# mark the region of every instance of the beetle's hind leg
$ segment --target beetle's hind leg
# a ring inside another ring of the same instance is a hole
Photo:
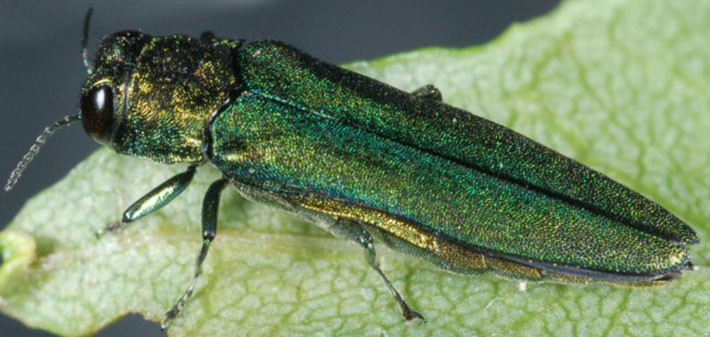
[[[433,84],[427,84],[413,91],[412,94],[420,98],[428,99],[437,101],[442,102],[442,95],[439,89],[437,89]]]
[[[121,221],[107,225],[104,229],[99,230],[95,233],[98,238],[108,232],[114,232],[126,227],[130,223],[148,215],[160,209],[173,200],[184,191],[191,182],[196,172],[196,165],[190,165],[187,170],[172,177],[160,185],[149,192],[137,201],[132,204],[123,214]]]
[[[202,245],[196,261],[193,277],[189,283],[185,291],[173,307],[167,312],[164,320],[161,325],[161,329],[165,330],[173,319],[177,317],[193,293],[195,284],[198,278],[202,273],[202,265],[207,255],[211,243],[214,239],[216,235],[218,213],[220,197],[221,193],[229,182],[227,179],[220,179],[211,184],[205,195],[203,202],[202,215]]]
[[[344,237],[354,241],[360,245],[365,249],[365,257],[368,263],[380,276],[384,281],[401,310],[404,317],[407,321],[418,320],[425,321],[424,317],[416,311],[412,310],[381,269],[376,259],[376,253],[372,237],[359,223],[344,219],[339,219],[331,226],[331,232],[338,236]]]

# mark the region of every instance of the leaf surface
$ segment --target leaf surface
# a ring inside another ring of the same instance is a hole
[[[505,125],[594,168],[653,199],[695,227],[702,240],[692,251],[697,270],[664,287],[630,288],[600,283],[580,284],[528,283],[525,292],[518,282],[490,275],[470,276],[448,273],[430,264],[378,246],[382,267],[412,306],[427,316],[428,323],[405,323],[380,278],[366,265],[360,248],[334,238],[300,219],[243,199],[232,188],[224,193],[220,213],[220,229],[193,298],[169,332],[169,336],[483,336],[504,335],[595,336],[706,335],[710,327],[710,174],[710,1],[570,0],[545,18],[515,26],[488,45],[461,49],[429,48],[372,61],[351,64],[347,67],[409,91],[431,82],[442,91],[445,101]],[[95,238],[93,232],[119,218],[124,208],[172,175],[183,170],[185,166],[166,166],[135,158],[118,156],[103,148],[88,158],[59,182],[31,199],[0,236],[0,249],[4,262],[0,269],[0,310],[28,325],[62,335],[89,335],[126,313],[135,312],[159,322],[188,283],[200,242],[200,208],[204,191],[220,174],[212,168],[201,169],[190,188],[169,206],[118,234]]]

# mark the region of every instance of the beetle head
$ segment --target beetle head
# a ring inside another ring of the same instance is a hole
[[[127,85],[131,75],[135,68],[138,57],[144,44],[150,40],[150,36],[137,31],[128,30],[109,35],[105,37],[98,48],[94,62],[95,67],[83,85],[80,98],[80,115],[84,129],[93,139],[103,144],[109,145],[114,128],[120,122],[126,107]]]
[[[95,140],[114,149],[118,153],[146,157],[163,163],[186,162],[200,162],[204,160],[203,146],[206,142],[205,126],[211,113],[224,104],[237,90],[236,72],[233,68],[233,58],[241,40],[221,40],[208,33],[199,39],[183,35],[155,37],[132,30],[123,31],[106,36],[101,42],[94,58],[93,66],[88,62],[86,48],[91,9],[84,20],[83,58],[89,75],[81,89],[79,114],[67,117],[47,127],[13,171],[5,187],[7,191],[12,189],[27,166],[38,153],[40,148],[55,131],[80,119],[85,131]]]
[[[229,98],[237,84],[232,58],[239,42],[208,37],[200,39],[184,35],[160,36],[154,37],[135,31],[125,31],[106,36],[98,47],[94,61],[94,69],[87,79],[82,89],[80,105],[82,122],[87,133],[95,140],[112,148],[118,153],[145,157],[164,163],[187,162],[198,162],[203,160],[202,146],[205,141],[205,125],[211,112],[220,107]]]

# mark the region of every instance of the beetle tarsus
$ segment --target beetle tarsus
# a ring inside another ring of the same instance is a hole
[[[172,308],[167,312],[164,320],[160,328],[164,330],[168,328],[172,320],[176,318],[185,306],[189,298],[193,295],[196,282],[199,277],[202,273],[202,265],[206,258],[211,244],[216,235],[216,228],[220,195],[223,190],[230,182],[226,179],[221,179],[214,182],[208,189],[203,200],[202,219],[202,234],[203,240],[200,252],[196,260],[194,274],[184,293]]]
[[[161,330],[167,330],[173,320],[177,317],[184,307],[188,300],[194,292],[194,286],[198,278],[201,274],[201,268],[198,266],[194,276],[183,294],[174,306],[165,314],[165,318],[161,324]],[[206,251],[205,248],[205,243],[203,243],[203,251]],[[206,245],[209,246],[209,242]]]
[[[370,242],[363,245],[366,250],[365,254],[369,265],[379,274],[386,284],[395,300],[400,307],[402,314],[407,321],[418,321],[416,320],[426,321],[424,317],[416,311],[412,310],[381,269],[379,265],[376,261],[376,253],[370,236]],[[368,236],[370,234],[363,230]]]
[[[376,252],[374,246],[372,237],[359,223],[344,219],[337,219],[331,230],[334,234],[346,237],[361,245],[365,250],[365,257],[368,263],[380,276],[384,281],[401,310],[406,321],[426,321],[424,317],[416,311],[412,310],[381,269],[376,259]]]
[[[426,320],[422,315],[408,307],[406,303],[407,302],[402,302],[404,305],[403,309],[402,307],[404,318],[408,321],[419,321],[426,322]]]
[[[117,222],[112,222],[107,224],[104,228],[95,231],[95,235],[97,239],[101,238],[104,235],[108,233],[114,233],[126,227],[127,224],[121,221],[115,221]]]

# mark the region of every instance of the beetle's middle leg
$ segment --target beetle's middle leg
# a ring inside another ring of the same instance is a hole
[[[185,291],[173,307],[166,314],[165,320],[161,323],[161,327],[164,331],[173,319],[178,315],[194,292],[194,286],[198,278],[202,273],[202,265],[207,255],[211,243],[214,239],[216,235],[218,213],[220,197],[221,193],[228,184],[230,180],[223,178],[211,184],[206,193],[203,201],[202,216],[202,234],[203,242],[198,256],[196,262],[193,277],[189,283]]]
[[[191,182],[196,172],[196,165],[191,165],[185,172],[177,174],[149,192],[129,207],[125,211],[120,222],[107,225],[104,229],[97,231],[95,235],[100,236],[107,232],[113,232],[125,227],[130,223],[148,215],[158,210],[169,203],[184,191]]]
[[[372,237],[359,223],[349,220],[340,218],[332,225],[330,229],[333,234],[347,238],[361,245],[365,250],[365,257],[368,263],[380,276],[386,284],[400,308],[404,317],[407,321],[418,320],[425,320],[422,315],[411,309],[381,269],[376,260],[376,253],[373,243],[374,241]]]

